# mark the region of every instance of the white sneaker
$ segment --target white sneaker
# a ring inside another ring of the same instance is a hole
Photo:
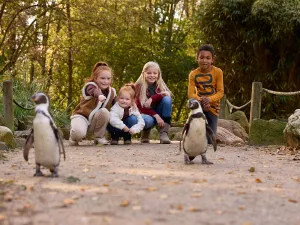
[[[100,144],[104,145],[108,145],[109,143],[104,137],[102,138],[94,138],[94,141],[95,145]]]
[[[69,146],[78,146],[79,145],[78,142],[71,139],[69,141]]]

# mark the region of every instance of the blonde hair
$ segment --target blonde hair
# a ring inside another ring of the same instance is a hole
[[[94,82],[98,76],[99,76],[102,71],[110,71],[112,75],[112,70],[108,65],[107,63],[103,62],[97,62],[93,67],[90,77],[85,81],[88,82]]]
[[[119,99],[120,95],[125,92],[129,93],[131,100],[132,106],[135,106],[136,89],[135,85],[133,84],[135,83],[129,83],[127,84],[126,84],[122,87],[121,88],[119,91],[119,93],[117,99]]]
[[[158,78],[156,82],[156,87],[160,89],[160,93],[163,94],[170,96],[173,94],[171,92],[165,83],[162,78],[161,70],[158,63],[151,61],[149,62],[147,62],[144,66],[142,72],[140,76],[135,83],[136,86],[139,86],[139,99],[142,106],[148,99],[148,98],[146,94],[147,93],[148,83],[146,82],[145,75],[144,75],[147,70],[152,67],[158,70]]]

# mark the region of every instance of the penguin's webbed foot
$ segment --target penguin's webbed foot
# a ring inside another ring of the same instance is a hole
[[[38,163],[36,163],[36,174],[35,172],[34,176],[43,176],[45,175],[41,172],[40,168],[40,164]]]
[[[185,164],[190,165],[195,163],[191,161],[189,157],[189,155],[188,157],[185,153],[184,158]]]
[[[214,163],[207,160],[202,160],[202,164],[212,164]]]
[[[44,175],[41,171],[37,171],[33,176],[44,176]]]
[[[206,157],[205,153],[201,155],[202,159],[202,164],[213,164],[213,162],[208,161]]]
[[[58,177],[58,168],[56,167],[52,170],[51,168],[50,171],[51,173],[49,177],[56,178],[54,177]]]

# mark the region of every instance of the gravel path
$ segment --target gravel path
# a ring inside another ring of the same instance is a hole
[[[215,153],[210,146],[206,157],[215,164],[211,165],[201,165],[201,157],[196,157],[194,165],[184,165],[182,153],[177,155],[179,142],[174,142],[170,145],[162,145],[155,142],[148,144],[140,144],[136,142],[129,146],[121,144],[117,146],[93,146],[87,140],[83,145],[76,147],[69,147],[66,142],[67,160],[61,162],[59,169],[60,178],[38,177],[33,177],[34,169],[34,149],[30,153],[29,165],[23,160],[21,148],[6,154],[6,159],[0,161],[0,224],[7,225],[14,224],[19,225],[32,224],[36,225],[51,224],[75,225],[96,224],[109,224],[116,225],[120,224],[139,225],[165,224],[180,225],[186,224],[217,225],[268,225],[300,225],[300,173],[298,160],[293,160],[294,156],[286,152],[282,154],[275,154],[279,147],[227,146],[219,146]],[[44,174],[49,174],[48,170],[43,169]]]

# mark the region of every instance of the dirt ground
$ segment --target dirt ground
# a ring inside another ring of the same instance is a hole
[[[207,158],[215,164],[209,165],[201,165],[201,157],[196,157],[194,165],[185,165],[183,161],[183,154],[177,155],[179,142],[174,142],[170,145],[162,145],[155,142],[148,144],[140,144],[136,142],[129,146],[121,144],[117,146],[93,146],[88,141],[77,147],[70,147],[66,144],[67,160],[61,162],[59,169],[59,178],[39,177],[33,177],[34,169],[34,149],[30,153],[29,165],[24,161],[21,148],[6,154],[6,160],[0,160],[0,224],[29,225],[51,225],[120,224],[141,225],[163,224],[182,225],[186,224],[219,225],[227,224],[232,225],[268,225],[300,225],[300,177],[299,162],[291,152],[278,152],[278,146],[261,147],[247,146],[236,147],[220,145],[215,153],[209,146]],[[44,174],[49,174],[49,170],[43,169]]]

